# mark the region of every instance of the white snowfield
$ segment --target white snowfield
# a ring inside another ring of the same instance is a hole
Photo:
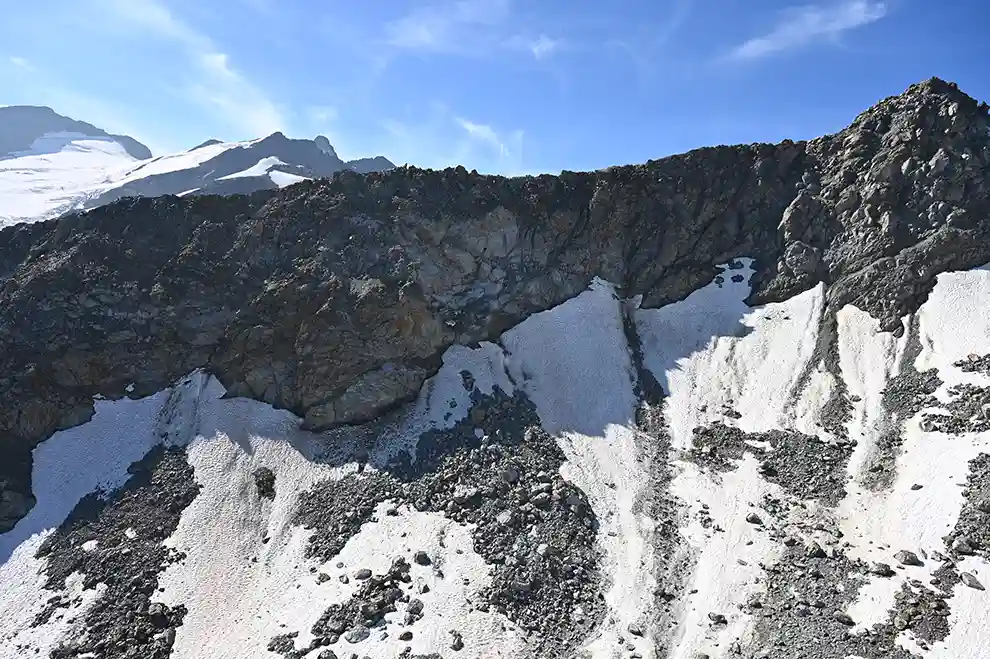
[[[482,393],[522,391],[567,457],[560,473],[584,491],[600,523],[607,615],[580,649],[591,659],[658,656],[651,631],[675,659],[734,658],[733,644],[751,641],[755,621],[743,603],[765,588],[766,569],[780,559],[783,546],[769,532],[782,523],[760,507],[766,495],[786,500],[794,497],[760,476],[758,458],[748,453],[727,473],[700,467],[689,455],[693,428],[719,421],[746,431],[797,430],[835,441],[815,425],[837,382],[812,363],[825,295],[820,286],[779,304],[747,307],[751,261],[743,260],[685,300],[656,310],[631,309],[644,361],[668,394],[663,404],[672,445],[667,465],[653,464],[649,438],[635,427],[637,369],[622,323],[628,306],[609,283],[597,280],[581,295],[510,329],[497,344],[449,348],[442,368],[373,449],[380,457],[414,448],[420,432],[466,419],[471,404],[459,374],[469,370]],[[423,549],[444,563],[445,579],[414,563],[414,575],[430,585],[412,641],[397,641],[398,612],[366,639],[334,648],[339,656],[390,657],[411,645],[413,653],[486,658],[527,656],[527,639],[505,616],[473,606],[494,569],[473,550],[469,528],[445,517],[399,507],[399,515],[377,514],[326,564],[305,556],[309,532],[292,523],[300,494],[320,480],[343,477],[357,465],[328,466],[313,459],[335,436],[303,432],[293,415],[246,399],[224,399],[218,381],[198,373],[166,391],[141,400],[99,401],[92,422],[56,434],[35,451],[34,482],[39,504],[0,542],[0,659],[43,656],[78,625],[101,591],[84,592],[72,607],[36,628],[30,624],[53,593],[42,589],[44,559],[35,558],[36,549],[82,496],[99,487],[108,492],[126,481],[126,468],[157,443],[165,427],[172,442],[185,446],[201,490],[166,543],[188,555],[161,574],[158,601],[189,608],[183,625],[176,630],[173,658],[183,659],[271,658],[266,646],[273,637],[297,629],[296,647],[308,647],[310,628],[331,604],[345,602],[358,586],[338,578],[359,568],[384,573],[393,559]],[[813,535],[828,551],[893,565],[895,551],[936,552],[959,515],[968,461],[990,448],[989,434],[953,436],[921,431],[918,417],[909,420],[893,486],[877,493],[860,484],[865,463],[877,444],[880,394],[896,372],[909,338],[878,333],[876,321],[849,306],[839,312],[838,335],[841,376],[856,401],[848,436],[858,442],[848,468],[847,495],[834,510],[805,501],[809,513],[836,520],[844,537]],[[990,354],[990,269],[943,274],[920,312],[918,370],[936,366],[946,389],[955,382],[990,383],[984,375],[960,373],[951,363],[972,353]],[[985,659],[990,642],[989,593],[960,585],[952,595],[949,637],[925,650],[905,631],[897,642],[922,656],[943,659]],[[896,592],[911,578],[926,583],[937,562],[927,560],[925,566],[898,568],[893,578],[868,580],[850,610],[855,633],[886,618]],[[659,539],[643,502],[653,496],[653,475],[664,465],[674,470],[668,492],[679,503],[679,538]],[[659,625],[653,592],[673,577],[683,589],[674,604],[673,629]],[[274,469],[277,485],[274,500],[259,499],[252,472],[262,465]],[[962,565],[990,587],[990,566],[972,557]],[[673,565],[658,553],[665,539],[681,541]],[[465,649],[451,655],[449,629],[461,632]],[[810,539],[812,532],[788,525],[787,533]],[[648,632],[641,636],[627,632],[633,624]],[[78,590],[79,574],[66,587]],[[755,512],[762,524],[746,521]],[[714,523],[701,523],[702,510]]]
[[[76,208],[126,175],[137,161],[125,151],[124,147],[110,138],[89,137],[74,133],[51,133],[35,141],[28,151],[17,153],[11,158],[0,158],[0,227],[16,223],[49,219]]]
[[[211,144],[187,151],[140,161],[129,155],[121,145],[109,137],[92,137],[75,133],[49,133],[35,141],[30,149],[0,160],[0,227],[19,223],[46,220],[83,207],[86,202],[114,189],[153,176],[192,169],[233,148],[249,147],[260,140]],[[308,179],[298,175],[271,170],[274,166],[284,164],[277,157],[261,158],[255,166],[222,179],[268,175],[279,188]]]
[[[258,177],[266,175],[279,187],[284,187],[302,181],[310,179],[299,175],[279,171],[272,169],[276,166],[287,164],[275,156],[270,156],[260,160],[253,166],[242,171],[218,178],[219,181],[231,180],[239,178],[254,177]]]

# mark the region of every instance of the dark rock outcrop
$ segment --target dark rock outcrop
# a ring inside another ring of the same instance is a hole
[[[585,173],[506,179],[454,168],[439,172],[406,167],[363,176],[352,172],[249,196],[127,199],[90,212],[0,231],[0,500],[0,531],[11,526],[29,505],[30,450],[56,430],[86,421],[92,413],[92,397],[146,396],[196,368],[209,369],[236,396],[247,396],[295,411],[311,429],[363,422],[414,396],[449,345],[490,338],[527,316],[575,296],[596,275],[615,283],[626,296],[643,295],[643,306],[658,306],[684,297],[716,275],[715,265],[743,255],[757,259],[752,303],[781,300],[825,281],[831,309],[854,303],[893,329],[925,300],[939,273],[990,262],[990,143],[987,107],[936,78],[877,104],[840,133],[806,142],[707,148],[645,164]]]

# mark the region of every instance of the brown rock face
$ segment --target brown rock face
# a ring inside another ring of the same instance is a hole
[[[713,278],[715,265],[743,255],[757,259],[752,303],[784,299],[824,280],[833,309],[852,303],[880,317],[891,330],[926,298],[938,273],[990,262],[990,149],[987,109],[948,83],[933,79],[877,104],[840,133],[809,142],[707,148],[649,163],[588,173],[508,179],[450,169],[440,172],[406,168],[363,176],[351,173],[248,196],[126,199],[90,212],[0,231],[0,532],[15,523],[30,506],[30,450],[53,432],[89,419],[93,396],[148,395],[198,367],[216,374],[232,395],[247,396],[295,411],[313,429],[365,421],[415,396],[448,345],[492,338],[528,315],[565,301],[599,275],[652,307],[680,299]]]

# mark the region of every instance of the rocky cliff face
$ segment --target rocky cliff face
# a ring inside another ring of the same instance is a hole
[[[891,331],[927,298],[937,274],[990,262],[990,141],[988,107],[935,78],[877,104],[840,133],[808,142],[707,148],[644,164],[586,173],[507,179],[452,169],[438,172],[407,168],[364,175],[344,171],[332,179],[236,197],[125,199],[90,212],[0,231],[0,466],[0,531],[8,529],[31,508],[30,457],[32,448],[56,431],[84,422],[93,414],[93,397],[139,397],[158,391],[198,367],[215,374],[233,396],[246,396],[290,409],[312,430],[361,423],[415,396],[449,345],[492,338],[526,317],[576,296],[596,275],[616,284],[624,297],[642,296],[643,308],[682,299],[718,274],[715,266],[746,255],[757,263],[751,303],[786,299],[824,281],[830,311],[851,303],[869,312]]]

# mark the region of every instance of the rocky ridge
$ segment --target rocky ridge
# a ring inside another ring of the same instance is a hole
[[[987,105],[934,78],[868,109],[843,131],[811,141],[712,147],[639,165],[592,172],[508,179],[454,169],[437,172],[407,167],[364,175],[349,172],[279,190],[232,197],[125,199],[96,210],[0,231],[0,454],[0,530],[6,530],[30,509],[30,451],[55,431],[90,419],[93,397],[141,397],[200,367],[217,375],[232,396],[247,396],[292,410],[313,430],[367,421],[415,395],[447,346],[491,338],[533,313],[549,308],[581,292],[594,275],[615,283],[625,297],[641,296],[645,308],[681,299],[716,275],[715,265],[743,255],[757,259],[752,303],[782,300],[824,281],[830,311],[852,303],[880,319],[887,330],[900,331],[900,318],[924,302],[939,273],[990,262],[990,138]]]

